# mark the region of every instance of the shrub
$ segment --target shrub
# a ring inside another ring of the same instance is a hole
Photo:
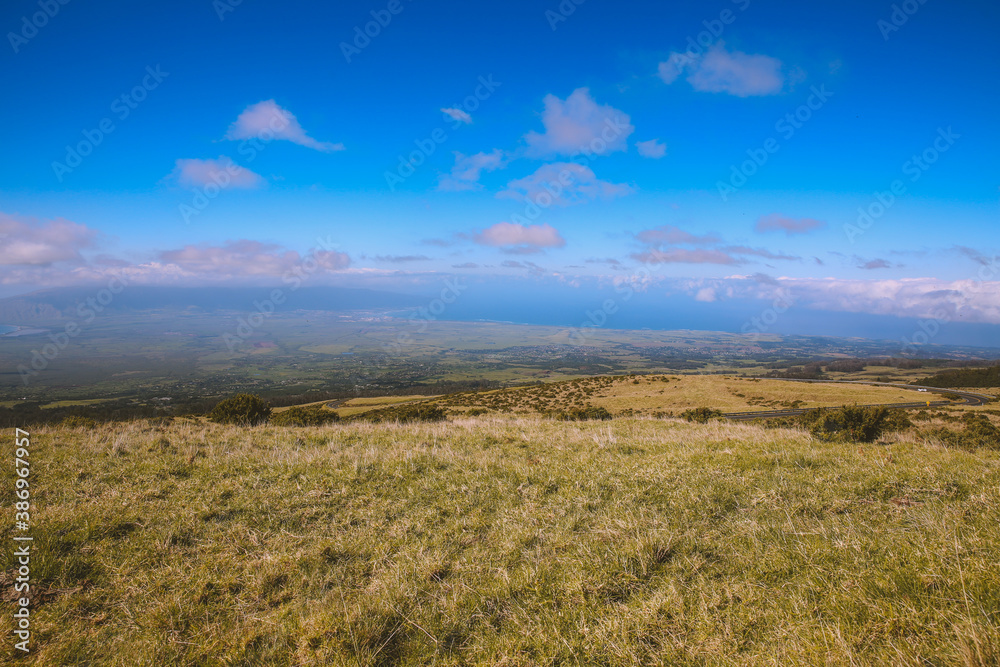
[[[364,421],[368,421],[376,423],[395,422],[406,423],[411,422],[431,422],[444,420],[447,416],[445,409],[437,405],[417,403],[374,410],[357,415],[354,419]]]
[[[700,407],[698,408],[685,410],[680,416],[690,422],[705,423],[715,418],[721,418],[723,414],[720,410],[717,410],[706,407]]]
[[[986,448],[991,449],[1000,449],[1000,430],[983,414],[967,413],[963,419],[965,426],[962,432],[958,432],[943,428],[937,429],[931,433],[941,439],[946,445],[968,449]]]
[[[812,421],[811,433],[822,440],[845,439],[856,442],[873,442],[890,428],[890,411],[884,407],[869,407],[849,406],[835,410],[811,411],[802,416]]]
[[[562,421],[608,420],[612,419],[612,415],[609,411],[602,407],[589,406],[584,408],[578,408],[567,411],[560,411],[555,414],[555,418]]]
[[[885,431],[891,432],[896,431],[901,431],[913,427],[913,424],[906,412],[900,409],[890,409],[886,420]]]
[[[270,420],[272,425],[297,427],[310,426],[319,426],[340,421],[340,415],[334,411],[321,408],[292,407],[287,410],[274,414]]]
[[[268,421],[271,416],[271,408],[262,398],[254,394],[242,393],[226,399],[217,404],[210,414],[209,419],[214,422],[247,426],[257,425]]]

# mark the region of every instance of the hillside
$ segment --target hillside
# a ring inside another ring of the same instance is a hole
[[[507,413],[548,413],[589,406],[605,409],[617,416],[641,415],[658,416],[699,407],[709,407],[727,412],[789,408],[807,408],[853,404],[912,402],[920,396],[906,389],[865,385],[829,384],[804,384],[779,380],[707,375],[621,375],[617,376],[601,376],[483,392],[467,392],[437,399],[436,403],[458,412],[469,409],[477,409]]]
[[[718,422],[702,425],[634,418],[576,425],[534,418],[482,417],[427,425],[340,424],[322,428],[228,427],[189,421],[128,423],[84,429],[40,429],[31,433],[34,474],[45,481],[34,492],[33,618],[37,647],[21,664],[199,665],[203,664],[336,665],[593,664],[623,665],[930,664],[996,665],[1000,639],[1000,451],[947,449],[933,440],[902,433],[875,447],[820,443],[804,432]],[[11,637],[10,596],[0,601],[0,632]],[[0,555],[6,591],[16,565],[9,548]],[[0,501],[14,503],[11,466],[6,466]],[[8,640],[0,653],[9,662],[14,648]]]

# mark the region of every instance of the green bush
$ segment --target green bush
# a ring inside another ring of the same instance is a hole
[[[254,394],[242,393],[226,399],[217,404],[208,417],[212,422],[250,426],[266,423],[271,417],[271,408],[262,398]]]
[[[297,427],[312,426],[319,426],[340,421],[340,417],[337,412],[319,407],[293,407],[281,412],[274,413],[270,420],[272,425]]]
[[[554,414],[555,418],[562,421],[608,420],[612,419],[612,415],[609,411],[602,407],[589,406],[584,408],[578,408],[567,411],[561,411]]]
[[[991,449],[1000,449],[1000,430],[983,414],[967,413],[963,419],[965,425],[963,431],[958,432],[943,428],[935,429],[932,434],[941,439],[946,445],[968,449],[986,448]]]
[[[884,407],[869,407],[849,406],[840,409],[811,411],[802,416],[807,423],[811,422],[811,431],[814,436],[824,440],[846,439],[855,442],[872,442],[879,438],[884,432],[893,428],[892,423],[900,423],[898,416],[890,419],[890,411]]]
[[[712,419],[721,418],[723,414],[721,411],[705,407],[685,410],[680,416],[689,422],[706,423]]]
[[[368,421],[376,423],[391,422],[407,423],[412,422],[431,422],[444,420],[447,416],[445,409],[437,405],[417,403],[418,404],[409,404],[374,410],[356,415],[352,420]]]

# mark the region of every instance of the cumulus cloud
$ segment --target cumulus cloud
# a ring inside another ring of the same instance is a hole
[[[482,152],[469,156],[455,151],[455,164],[449,174],[441,178],[438,185],[438,189],[444,191],[455,191],[481,189],[479,182],[481,174],[485,171],[489,172],[506,166],[505,156],[500,149],[495,149],[489,153]]]
[[[344,145],[340,143],[321,142],[309,136],[292,113],[284,109],[271,99],[248,106],[230,127],[224,138],[235,140],[255,138],[265,141],[273,139],[286,140],[321,152],[331,152],[344,150]]]
[[[524,136],[528,146],[526,153],[528,157],[545,158],[556,156],[572,156],[587,152],[602,154],[627,150],[627,139],[634,129],[627,114],[608,105],[598,105],[586,88],[575,89],[564,101],[550,93],[543,99],[545,109],[542,113],[543,133],[532,131]]]
[[[762,215],[757,221],[755,227],[755,231],[762,233],[774,231],[784,231],[786,235],[791,236],[795,234],[803,234],[826,227],[826,222],[810,218],[792,218],[776,214],[770,214],[768,215]]]
[[[441,108],[441,111],[446,115],[452,119],[467,124],[471,124],[472,120],[471,116],[463,110],[458,108]]]
[[[640,156],[655,159],[659,159],[665,156],[667,148],[665,144],[656,139],[646,141],[636,142],[636,147]]]
[[[477,233],[472,237],[473,241],[481,245],[503,248],[507,252],[515,254],[526,254],[538,252],[545,248],[565,247],[566,243],[557,230],[549,225],[545,224],[531,225],[523,225],[515,223],[500,222]]]
[[[85,225],[60,218],[44,221],[33,218],[17,217],[0,212],[0,266],[47,266],[57,262],[83,262],[79,251],[93,246],[99,233]]]
[[[497,197],[503,197],[530,201],[540,206],[567,206],[600,199],[605,200],[627,195],[635,191],[633,187],[626,184],[617,184],[600,180],[590,168],[576,163],[550,163],[542,166],[529,176],[509,182],[506,189],[498,193]]]
[[[243,167],[238,165],[226,156],[221,156],[217,159],[178,159],[175,164],[175,169],[171,175],[182,186],[192,188],[199,188],[213,184],[223,188],[254,189],[266,182],[260,175]]]
[[[671,84],[686,72],[686,79],[695,90],[706,92],[721,92],[740,97],[771,95],[781,92],[785,82],[781,60],[761,54],[749,54],[738,51],[727,51],[724,42],[719,41],[700,56],[690,53],[672,52],[667,60],[658,65],[658,74],[665,83]]]

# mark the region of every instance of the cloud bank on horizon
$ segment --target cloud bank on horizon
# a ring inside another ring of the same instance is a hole
[[[923,7],[889,35],[880,26],[893,8],[849,1],[832,14],[818,7],[774,6],[743,0],[677,8],[644,1],[613,7],[586,4],[554,26],[538,6],[524,0],[491,14],[438,2],[408,9],[370,43],[340,61],[336,45],[369,19],[363,2],[335,6],[239,7],[223,20],[186,2],[155,18],[141,7],[117,10],[131,37],[123,42],[97,11],[82,11],[75,27],[61,17],[8,57],[0,83],[21,93],[16,122],[4,131],[9,158],[0,165],[0,281],[4,294],[103,280],[117,272],[140,284],[268,284],[309,261],[316,282],[431,291],[447,274],[512,282],[530,299],[532,282],[584,291],[649,275],[648,287],[720,308],[747,300],[767,305],[779,291],[807,309],[920,318],[946,314],[952,320],[1000,324],[997,217],[1000,185],[991,157],[1000,147],[1000,131],[990,115],[999,93],[983,84],[1000,58],[1000,12],[986,1]],[[68,56],[86,47],[97,73],[85,89],[76,84],[85,65]],[[177,35],[199,36],[207,51],[196,54],[181,47]],[[11,5],[0,12],[0,23],[17,26],[21,10]],[[140,74],[161,67],[170,75],[148,87]],[[936,49],[960,36],[963,50]],[[936,93],[913,99],[917,84]],[[442,54],[463,54],[441,68]]]

